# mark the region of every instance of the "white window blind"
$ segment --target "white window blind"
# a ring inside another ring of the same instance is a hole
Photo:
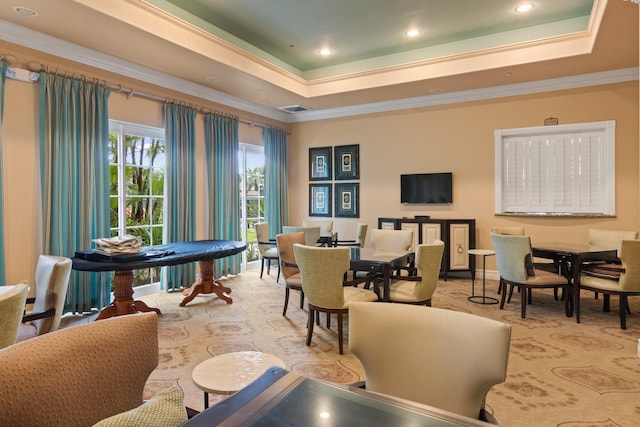
[[[539,214],[559,215],[574,214],[615,215],[615,121],[495,130],[496,166],[496,213]]]

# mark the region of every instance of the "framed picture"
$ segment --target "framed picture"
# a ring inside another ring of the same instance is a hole
[[[315,216],[332,217],[332,193],[330,184],[309,184],[309,216]]]
[[[326,180],[332,180],[332,147],[320,147],[318,148],[309,148],[309,178],[311,181]]]
[[[354,145],[336,146],[334,153],[335,175],[335,180],[348,180],[359,179],[359,144]]]
[[[335,217],[340,217],[359,218],[359,183],[334,183],[335,207],[334,211],[335,213]]]

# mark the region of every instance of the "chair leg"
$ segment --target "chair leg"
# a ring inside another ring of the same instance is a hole
[[[339,354],[343,355],[343,315],[342,311],[337,313],[338,319],[338,329],[339,349]],[[326,314],[329,315],[329,313]]]
[[[267,274],[270,275],[271,258],[268,258],[267,261]]]
[[[283,316],[286,316],[286,312],[287,310],[290,293],[290,291],[289,287],[285,287],[285,299],[284,303]]]
[[[514,290],[514,285],[510,285],[508,298],[507,300],[510,304],[511,300]],[[518,288],[519,293],[520,292],[520,288]]]
[[[315,310],[310,304],[308,307],[308,323],[306,345],[310,346],[314,325],[314,318],[316,314]]]
[[[326,326],[329,330],[330,328],[330,314],[328,311],[326,314]]]
[[[575,287],[572,292],[572,296],[574,300],[574,308],[576,319],[576,323],[580,323],[580,289],[579,287]]]
[[[281,269],[279,265],[278,264],[278,269],[277,278],[276,282],[279,282],[280,272],[281,274]]]
[[[620,294],[619,297],[619,301],[620,321],[621,329],[626,330],[626,323],[627,301],[627,296],[624,294]]]
[[[529,289],[520,287],[521,299],[521,318],[526,318],[526,310],[528,295],[530,294]]]
[[[610,312],[610,294],[603,294],[603,312]]]
[[[303,309],[304,309],[304,293],[301,289],[300,291],[300,308]]]
[[[265,258],[263,258],[261,259],[261,263],[260,278],[264,277],[263,276],[263,274],[264,268]]]
[[[573,314],[574,308],[573,299],[571,295],[571,286],[567,286],[562,288],[562,295],[564,299],[565,307],[565,313],[567,317],[571,317]],[[553,288],[556,289],[558,288]]]
[[[500,280],[502,288],[503,288],[501,296],[500,309],[502,310],[504,306],[506,299],[507,291],[505,285],[506,287],[506,283],[502,282],[502,280]]]
[[[497,294],[500,295],[502,291],[503,286],[503,282],[502,279],[499,279],[499,283],[497,291]]]
[[[526,290],[528,291],[527,292],[528,304],[532,304],[532,289],[530,288]]]

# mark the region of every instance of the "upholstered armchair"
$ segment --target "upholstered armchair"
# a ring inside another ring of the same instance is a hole
[[[0,349],[15,344],[25,307],[28,290],[27,284],[19,284],[14,286],[0,286]]]
[[[579,288],[575,290],[575,301],[576,319],[579,324],[580,320],[580,291],[587,290],[603,293],[607,299],[606,303],[608,306],[608,299],[610,295],[617,295],[619,298],[619,312],[621,329],[626,329],[626,316],[628,308],[628,296],[636,296],[640,295],[640,240],[622,240],[620,247],[619,256],[622,265],[620,271],[615,275],[607,275],[597,271],[589,270],[583,271],[581,276]]]
[[[302,226],[306,228],[320,227],[320,231],[321,235],[331,234],[333,229],[333,220],[303,220]]]
[[[563,290],[566,317],[571,317],[573,310],[573,302],[570,279],[559,274],[535,268],[532,259],[530,238],[526,236],[512,235],[502,235],[491,232],[491,238],[496,257],[496,261],[500,275],[500,280],[505,286],[509,285],[509,301],[516,287],[521,293],[521,317],[526,318],[527,297],[533,289],[539,289],[550,288],[555,290],[559,288]],[[507,291],[505,287],[502,293],[500,309],[504,308]]]
[[[362,363],[366,378],[365,389],[429,405],[472,418],[496,422],[484,409],[486,396],[492,386],[504,382],[506,378],[511,334],[511,326],[505,323],[467,313],[437,308],[392,304],[354,302],[349,308],[349,348]]]
[[[347,246],[358,247],[362,248],[365,244],[367,231],[369,225],[361,223],[357,223],[355,236],[354,240],[338,240],[336,244],[339,246]]]
[[[310,346],[314,327],[314,318],[319,324],[319,318],[316,313],[325,312],[328,316],[333,313],[337,314],[338,326],[339,354],[343,354],[343,315],[348,313],[350,304],[356,301],[377,301],[379,296],[373,291],[352,286],[344,286],[344,277],[350,266],[350,249],[337,247],[325,248],[306,246],[295,243],[294,248],[295,257],[301,273],[303,291],[307,299],[308,313],[308,324],[306,345]]]
[[[287,226],[283,226],[283,233],[299,232],[303,232],[305,236],[305,245],[312,246],[318,246],[319,244],[318,242],[320,238],[321,234],[321,226],[309,227],[301,227]]]
[[[262,278],[265,264],[266,261],[267,265],[267,274],[270,274],[271,261],[274,260],[278,266],[278,273],[277,280],[279,280],[280,272],[280,267],[278,262],[279,254],[275,242],[271,241],[270,238],[269,224],[265,222],[255,224],[256,235],[258,243],[258,248],[260,253],[261,261],[260,278]]]
[[[376,229],[372,229],[370,233],[370,243],[372,248],[382,252],[405,252],[411,250],[413,246],[413,231],[409,230],[398,230]],[[410,276],[415,275],[415,270],[411,270],[407,267],[403,267],[396,270],[396,275],[400,275],[402,271],[406,271]]]
[[[283,316],[286,316],[291,289],[295,290],[300,292],[300,308],[303,308],[304,302],[304,295],[301,276],[299,269],[296,263],[293,247],[294,243],[305,245],[305,237],[304,232],[293,232],[280,234],[276,236],[277,245],[280,256],[280,267],[285,283],[285,298],[283,312]]]
[[[0,350],[0,424],[13,427],[26,426],[40,426],[83,427],[90,426],[108,417],[139,407],[143,402],[143,390],[148,377],[159,363],[157,320],[156,313],[145,313],[111,318],[51,332]]]
[[[36,266],[35,279],[36,294],[35,298],[27,298],[27,304],[33,304],[32,309],[25,313],[22,320],[22,324],[19,329],[17,340],[19,342],[36,336],[55,331],[59,328],[60,323],[63,312],[71,271],[72,262],[70,258],[50,255],[40,255]]]
[[[444,242],[440,240],[436,240],[431,244],[422,244],[418,246],[415,261],[417,269],[417,276],[400,276],[392,277],[393,282],[390,284],[389,293],[389,300],[392,302],[423,305],[431,306],[431,299],[437,287],[440,270],[444,249]]]

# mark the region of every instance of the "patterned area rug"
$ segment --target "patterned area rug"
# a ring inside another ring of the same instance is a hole
[[[591,294],[583,293],[580,325],[574,319],[565,317],[563,303],[554,300],[552,292],[543,290],[534,292],[532,305],[528,306],[526,319],[520,319],[519,294],[501,311],[497,305],[482,305],[468,302],[472,283],[468,278],[450,278],[441,282],[433,300],[433,306],[470,313],[510,323],[513,327],[507,382],[492,388],[487,398],[487,408],[503,426],[628,427],[640,425],[640,360],[636,352],[640,335],[640,298],[630,297],[632,314],[628,315],[626,331],[620,330],[616,299],[612,298],[612,312],[602,313],[602,297],[596,301]],[[179,307],[182,294],[158,293],[140,298],[151,306],[160,308],[160,363],[149,379],[145,392],[146,399],[175,383],[184,391],[186,405],[198,410],[203,410],[203,393],[192,383],[191,372],[196,365],[213,356],[236,351],[262,351],[278,356],[286,363],[288,369],[304,376],[345,384],[364,380],[362,366],[345,344],[345,354],[339,356],[335,318],[331,329],[326,329],[323,316],[320,328],[316,326],[310,348],[305,345],[307,312],[300,309],[298,294],[293,290],[286,318],[282,316],[285,288],[275,280],[275,269],[270,277],[265,273],[262,280],[254,270],[224,281],[232,290],[233,304],[229,305],[214,296],[199,296],[185,307]],[[487,296],[496,297],[497,281],[487,280]],[[223,397],[211,394],[212,404]],[[345,336],[348,341],[348,321],[345,321]]]

